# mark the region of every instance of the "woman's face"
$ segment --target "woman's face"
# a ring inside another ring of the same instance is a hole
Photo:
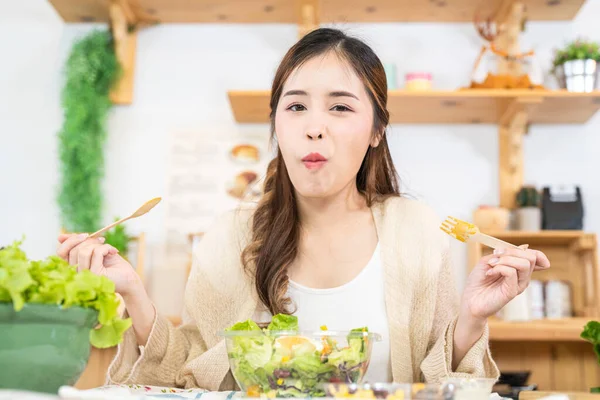
[[[275,131],[278,143],[291,180],[297,193],[304,197],[326,197],[334,195],[350,185],[354,185],[356,177],[369,145],[377,146],[378,140],[372,140],[373,112],[372,105],[362,82],[349,64],[333,53],[328,53],[309,60],[290,75],[283,88],[276,112]]]

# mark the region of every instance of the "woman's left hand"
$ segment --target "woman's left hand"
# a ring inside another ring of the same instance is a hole
[[[540,251],[522,248],[511,248],[496,250],[493,254],[483,257],[468,277],[463,295],[461,307],[461,315],[476,320],[483,320],[495,314],[514,298],[528,287],[533,271],[550,268],[550,263],[545,254]]]

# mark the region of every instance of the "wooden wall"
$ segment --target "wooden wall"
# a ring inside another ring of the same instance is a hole
[[[538,384],[538,390],[587,391],[592,387],[600,387],[600,365],[592,349],[592,345],[584,341],[578,342],[509,342],[495,341],[491,343],[492,354],[501,371],[505,372],[531,370],[532,372],[528,384]]]

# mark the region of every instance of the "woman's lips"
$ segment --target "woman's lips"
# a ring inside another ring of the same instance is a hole
[[[326,164],[327,160],[325,157],[318,153],[310,153],[303,158],[302,161],[306,168],[310,170],[313,170],[321,168]]]

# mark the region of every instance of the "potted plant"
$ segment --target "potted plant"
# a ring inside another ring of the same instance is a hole
[[[116,248],[121,256],[127,259],[128,255],[129,247],[129,243],[132,238],[127,232],[123,224],[116,226],[110,230],[105,233],[105,243],[109,244]],[[121,218],[117,217],[113,221],[117,221]]]
[[[598,359],[600,365],[600,321],[589,321],[581,334],[581,338],[589,342],[593,345],[593,349]],[[591,388],[591,392],[600,393],[600,387],[594,387],[596,388]]]
[[[114,283],[104,276],[95,275],[87,269],[78,273],[76,268],[56,255],[40,261],[30,261],[20,247],[20,241],[15,243],[0,250],[0,372],[0,388],[45,392],[56,394],[61,386],[75,384],[86,366],[90,352],[90,345],[100,348],[113,347],[122,341],[124,332],[131,326],[131,320],[121,318],[118,314],[119,301],[116,296]]]
[[[561,88],[566,89],[571,92],[590,92],[598,88],[598,80],[600,57],[600,48],[599,43],[579,39],[570,43],[564,48],[555,52],[553,63],[553,71],[558,80]]]
[[[541,197],[539,192],[534,186],[525,186],[517,193],[516,200],[517,204],[516,217],[518,230],[529,231],[537,231],[541,229],[541,214],[540,203]]]

